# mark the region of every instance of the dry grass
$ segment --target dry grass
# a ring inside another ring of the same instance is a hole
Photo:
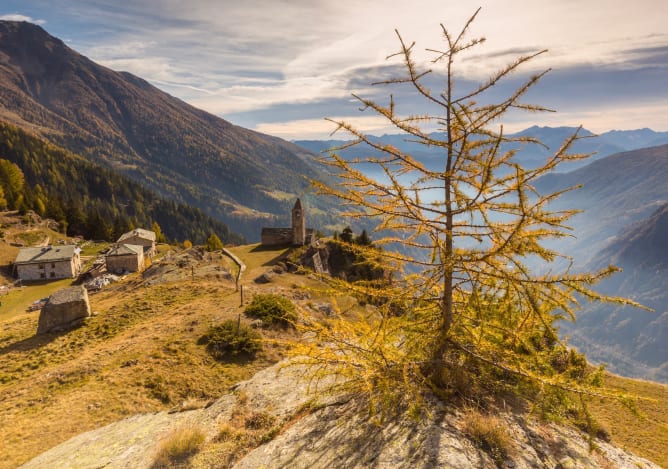
[[[248,245],[232,247],[228,249],[237,256],[241,258],[246,265],[248,271],[243,275],[252,279],[256,269],[266,267],[273,264],[278,260],[284,257],[290,249],[285,247],[271,247],[267,248],[263,247],[259,244]]]
[[[668,467],[668,386],[646,381],[629,379],[613,375],[607,375],[604,385],[626,392],[647,398],[636,403],[640,416],[636,416],[619,403],[607,400],[591,399],[588,404],[593,417],[599,422],[609,435],[613,444],[650,460],[662,467]]]
[[[231,414],[230,421],[222,424],[213,440],[204,447],[200,453],[191,462],[191,467],[230,467],[250,451],[260,445],[271,440],[281,431],[282,422],[277,422],[275,417],[268,413],[252,411],[245,394],[242,392],[237,395],[237,399]]]
[[[481,413],[476,410],[470,409],[464,414],[463,421],[463,426],[462,430],[466,433],[476,446],[488,453],[496,463],[498,467],[502,467],[504,463],[513,452],[513,448],[512,439],[508,432],[505,422],[496,416]]]
[[[199,428],[191,427],[184,427],[173,432],[161,443],[158,449],[151,468],[158,469],[177,467],[181,467],[198,452],[205,440],[205,435]]]
[[[91,297],[91,308],[99,313],[90,318],[83,327],[61,334],[35,335],[38,314],[22,312],[1,317],[0,340],[0,403],[0,440],[5,448],[13,448],[0,459],[0,468],[15,467],[42,452],[82,432],[96,428],[134,414],[171,409],[185,401],[218,399],[234,383],[247,379],[260,369],[281,358],[281,347],[271,346],[253,361],[215,361],[197,341],[212,325],[227,319],[236,319],[241,312],[233,282],[206,276],[192,280],[188,274],[184,279],[148,286],[140,281],[142,276],[135,274]]]
[[[142,283],[138,274],[91,296],[91,308],[99,313],[88,320],[85,326],[67,333],[35,336],[38,314],[25,312],[25,306],[61,287],[57,282],[16,290],[16,297],[3,297],[0,309],[0,436],[4,449],[0,469],[15,467],[42,452],[78,434],[138,413],[173,409],[181,403],[203,403],[221,397],[232,384],[245,379],[281,357],[280,331],[264,331],[265,337],[271,343],[255,361],[215,361],[197,341],[212,325],[227,319],[236,319],[242,311],[233,282],[206,275],[172,280],[151,286]],[[608,402],[590,402],[592,413],[608,430],[614,443],[668,468],[668,387],[611,376],[607,384],[655,399],[639,405],[647,419],[638,419],[616,404]],[[282,426],[261,415],[253,415],[242,394],[238,400],[235,417],[228,427],[221,429],[217,440],[205,444],[192,460],[195,464],[235,459],[263,441],[273,438]],[[266,286],[251,285],[254,275],[247,273],[243,280],[254,293],[281,289],[290,297],[320,284],[307,276],[283,274]],[[264,250],[251,245],[231,249],[249,266],[249,272],[260,272],[286,253],[286,249]],[[311,298],[300,300],[302,309],[308,303],[326,300],[311,291]]]

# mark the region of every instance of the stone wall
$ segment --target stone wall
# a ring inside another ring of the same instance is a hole
[[[143,254],[141,257],[136,254],[130,254],[126,255],[122,255],[106,256],[106,263],[107,271],[113,273],[132,272],[141,271],[143,268]]]
[[[20,264],[16,266],[18,278],[22,280],[52,280],[68,278],[74,278],[79,272],[78,258],[76,255],[74,259],[68,260],[64,260],[52,262],[46,262],[30,264]]]
[[[292,244],[293,240],[293,232],[292,228],[263,228],[261,235],[261,244],[267,246],[281,245]]]

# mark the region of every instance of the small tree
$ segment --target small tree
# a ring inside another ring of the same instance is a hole
[[[347,122],[335,121],[338,130],[348,131],[355,139],[344,149],[363,143],[368,155],[349,160],[332,150],[323,160],[342,178],[338,186],[315,182],[320,193],[335,196],[351,207],[348,216],[379,220],[377,231],[385,235],[374,243],[387,247],[380,254],[385,268],[394,265],[402,280],[379,289],[377,285],[349,285],[345,287],[384,299],[385,304],[409,304],[405,314],[391,315],[389,305],[377,319],[349,326],[345,320],[320,330],[331,353],[310,349],[314,361],[338,365],[337,372],[347,375],[351,384],[372,393],[392,390],[404,395],[406,385],[419,394],[420,389],[474,390],[482,381],[487,388],[517,380],[569,389],[586,389],[587,380],[583,373],[569,373],[549,365],[552,356],[566,347],[558,341],[555,320],[574,317],[579,298],[632,303],[626,299],[604,298],[589,287],[617,269],[610,267],[594,273],[572,273],[568,267],[558,272],[536,273],[526,264],[529,258],[549,263],[566,257],[544,246],[545,240],[566,236],[566,222],[576,211],[551,211],[548,205],[561,194],[537,194],[532,185],[537,178],[554,170],[562,162],[587,157],[569,152],[579,133],[572,135],[543,164],[534,169],[525,169],[514,159],[518,147],[543,144],[531,137],[508,137],[499,121],[509,110],[546,111],[543,107],[524,103],[522,99],[546,72],[534,74],[504,100],[491,104],[485,94],[516,69],[545,51],[521,57],[476,87],[463,92],[456,84],[455,65],[461,54],[479,45],[485,39],[464,39],[477,11],[456,36],[442,26],[446,50],[434,52],[433,69],[421,69],[413,57],[414,44],[407,44],[397,31],[405,74],[380,84],[408,86],[426,102],[427,114],[400,115],[392,95],[387,106],[355,95],[364,110],[372,110],[407,136],[407,140],[442,150],[442,169],[429,169],[418,159],[393,146],[384,145]],[[433,92],[424,82],[442,66],[444,88]],[[377,166],[386,178],[377,180],[358,169],[360,164]]]
[[[167,238],[166,237],[162,231],[160,225],[156,222],[154,221],[152,225],[152,230],[156,235],[156,242],[160,242],[163,243],[167,242]]]
[[[215,251],[223,249],[223,244],[219,237],[215,234],[212,233],[207,240],[205,247],[207,251]]]

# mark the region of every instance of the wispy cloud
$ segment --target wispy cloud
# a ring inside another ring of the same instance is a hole
[[[35,19],[29,16],[21,14],[16,13],[14,14],[8,14],[0,15],[0,20],[15,21],[23,21],[32,23],[42,25],[46,23],[46,21],[42,19]]]
[[[438,48],[443,44],[439,22],[457,32],[474,10],[467,2],[383,0],[314,0],[274,1],[190,0],[186,8],[181,0],[148,0],[121,3],[110,0],[68,0],[55,7],[47,0],[5,0],[9,9],[48,20],[50,33],[71,39],[71,45],[83,54],[111,68],[131,72],[192,104],[247,126],[288,134],[290,130],[323,116],[344,115],[346,107],[354,118],[359,107],[348,102],[351,91],[384,100],[388,90],[368,85],[395,75],[401,60],[385,58],[399,49],[395,27],[409,43],[416,40],[415,59],[429,67],[427,48]],[[651,95],[657,103],[666,99],[666,63],[668,2],[657,0],[636,0],[631,10],[625,0],[552,1],[518,0],[482,0],[482,11],[470,30],[470,37],[486,36],[487,41],[458,64],[458,77],[463,88],[485,78],[515,56],[549,48],[549,52],[523,69],[527,72],[551,67],[557,71],[531,96],[534,101],[552,106],[571,116],[593,117],[582,110],[585,105],[591,110],[636,104],[643,107]],[[408,107],[419,105],[401,90],[389,90]],[[655,126],[638,112],[633,114],[640,126]]]

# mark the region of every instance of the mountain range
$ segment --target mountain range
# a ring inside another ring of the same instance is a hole
[[[309,152],[289,142],[240,127],[194,107],[157,89],[144,80],[129,73],[112,71],[75,52],[60,40],[51,36],[39,26],[25,22],[0,21],[0,119],[48,141],[128,176],[168,198],[195,206],[225,223],[251,241],[259,239],[259,226],[287,221],[290,206],[299,195],[312,208],[310,222],[315,227],[323,226],[335,218],[336,209],[333,205],[309,194],[309,178],[322,177],[322,169],[314,163]]]
[[[314,154],[346,142],[342,140],[290,142],[245,129],[193,107],[161,91],[137,76],[104,68],[76,52],[38,26],[23,22],[0,21],[0,119],[34,136],[135,181],[164,198],[196,207],[252,241],[258,240],[261,226],[289,224],[288,213],[298,195],[309,207],[309,225],[327,231],[341,222],[338,208],[333,202],[312,195],[308,179],[328,177],[314,159]],[[585,307],[576,325],[564,324],[563,328],[571,337],[571,343],[584,350],[596,361],[607,361],[613,371],[668,382],[668,352],[663,344],[668,322],[668,271],[665,248],[668,190],[668,133],[644,129],[606,132],[596,137],[585,129],[572,150],[582,153],[596,153],[589,160],[574,162],[541,179],[536,186],[541,193],[583,184],[582,190],[566,193],[552,208],[580,208],[585,211],[573,218],[574,236],[555,246],[575,259],[577,268],[598,268],[611,262],[620,265],[625,272],[601,283],[603,293],[629,296],[655,309],[653,314],[605,305]],[[516,161],[533,168],[576,129],[568,127],[551,128],[535,126],[513,135],[535,137],[546,143],[546,148],[530,145],[517,155]],[[402,135],[386,135],[373,138],[413,154],[429,167],[439,168],[443,158],[439,151],[411,142]],[[360,156],[360,147],[343,150],[343,157]],[[46,175],[40,175],[39,184],[47,184]],[[15,161],[29,161],[17,153]],[[70,167],[83,167],[73,159]],[[207,221],[197,214],[198,224]]]
[[[578,133],[581,138],[572,147],[573,153],[591,154],[591,158],[567,162],[559,166],[557,172],[568,172],[587,165],[597,160],[616,153],[664,144],[668,143],[668,132],[658,132],[646,128],[634,130],[613,130],[597,135],[586,129],[580,129]],[[508,138],[521,137],[531,137],[540,140],[544,145],[527,145],[523,146],[506,144],[501,150],[515,148],[521,149],[514,159],[528,169],[535,167],[558,149],[566,138],[570,137],[578,129],[574,127],[545,127],[533,126],[519,132],[507,135]],[[442,149],[435,147],[428,147],[414,141],[408,135],[398,134],[371,137],[371,141],[385,145],[391,145],[415,157],[432,169],[440,170],[442,158]],[[330,149],[344,146],[351,142],[346,140],[295,140],[294,143],[320,155]],[[344,158],[358,157],[365,152],[378,155],[378,152],[364,145],[358,145],[337,152]],[[444,133],[435,132],[430,135],[436,139],[445,139]]]
[[[575,324],[563,323],[562,330],[571,336],[571,343],[586,353],[590,360],[608,363],[611,370],[624,375],[668,382],[668,344],[665,339],[668,332],[668,197],[668,144],[610,155],[571,173],[546,175],[535,185],[540,192],[551,192],[582,184],[582,189],[565,193],[552,207],[557,209],[576,207],[583,210],[572,219],[573,237],[559,241],[555,247],[574,258],[576,268],[595,270],[612,264],[622,268],[622,272],[602,281],[597,289],[603,294],[630,298],[655,310],[651,314],[634,308],[603,304],[585,304]]]

